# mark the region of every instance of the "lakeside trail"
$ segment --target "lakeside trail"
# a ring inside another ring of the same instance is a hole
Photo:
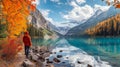
[[[47,59],[45,58],[49,56],[51,52],[49,51],[48,47],[44,46],[32,46],[30,49],[30,53],[28,58],[25,57],[24,50],[24,46],[23,48],[16,56],[15,58],[10,60],[11,61],[5,61],[1,59],[0,60],[0,67],[55,67],[52,65],[48,63],[50,63],[49,60],[45,60]],[[45,61],[46,61],[48,62],[44,64]]]
[[[23,49],[18,53],[14,59],[11,59],[11,61],[5,61],[1,59],[0,60],[0,67],[24,67],[22,66],[23,62],[23,61],[28,60],[30,60],[26,58],[24,52],[24,46]],[[36,64],[33,62],[32,62],[32,63]]]
[[[21,65],[26,58],[25,57],[24,53],[24,49],[22,50],[18,53],[14,59],[11,59],[11,61],[5,61],[1,59],[0,60],[1,60],[0,63],[0,67],[21,67]]]
[[[75,49],[77,48],[70,46],[72,47],[68,47],[52,49],[52,50],[51,52],[50,47],[44,46],[32,46],[30,49],[30,53],[27,60],[26,56],[25,58],[24,51],[24,49],[16,55],[15,59],[8,62],[4,62],[3,60],[2,64],[0,61],[0,67],[106,67],[111,67],[108,62],[100,61],[100,64],[99,62],[95,60],[95,58],[91,56],[84,53],[78,52],[80,54],[76,54],[77,52],[71,55],[72,56],[67,56],[65,55],[70,55],[71,53],[72,52],[77,50],[79,49]],[[72,66],[71,65],[71,64],[75,64]],[[68,62],[71,61],[71,63]]]
[[[49,60],[46,60],[47,57],[50,56],[51,53],[48,47],[44,46],[32,46],[30,49],[29,57],[27,59],[25,56],[24,51],[24,47],[23,50],[20,50],[22,51],[18,53],[15,59],[12,63],[14,64],[10,65],[8,66],[10,67],[55,67],[51,64],[50,64]],[[47,63],[44,63],[45,62]]]

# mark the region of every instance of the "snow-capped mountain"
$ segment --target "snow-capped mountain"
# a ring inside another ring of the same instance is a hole
[[[94,9],[94,13],[91,15],[92,16],[86,19],[82,19],[84,20],[77,22],[79,21],[74,21],[63,23],[58,23],[54,24],[56,23],[50,23],[52,22],[48,23],[48,27],[54,31],[62,35],[68,36],[71,35],[79,35],[84,34],[84,31],[89,28],[95,25],[99,22],[104,20],[115,15],[116,14],[116,10],[114,7],[110,7],[108,8],[109,7],[102,8],[98,6],[95,6]]]
[[[61,23],[55,23],[57,24],[49,22],[48,24],[47,24],[49,29],[56,32],[57,33],[61,35],[65,35],[70,29],[78,25],[78,23],[74,22]]]
[[[71,35],[69,36],[74,35],[83,35],[85,30],[95,25],[99,22],[104,20],[115,15],[116,13],[116,11],[114,7],[111,7],[107,10],[106,11],[102,9],[97,9],[99,8],[95,9],[95,11],[94,15],[93,15],[83,23],[76,26],[70,29],[65,35],[67,36]]]
[[[32,19],[31,22],[32,23],[35,25],[37,26],[35,27],[40,27],[50,29],[48,30],[54,31],[61,35],[67,35],[65,36],[72,35],[77,35],[84,34],[84,31],[89,28],[95,25],[99,22],[104,20],[110,17],[115,15],[116,13],[116,11],[114,7],[111,7],[107,10],[106,10],[99,8],[95,8],[94,11],[95,12],[91,17],[87,19],[83,19],[83,20],[78,22],[74,21],[63,23],[55,23],[46,21],[46,20],[42,15],[39,10],[37,10],[33,13],[31,13],[31,17],[33,17],[28,19]]]

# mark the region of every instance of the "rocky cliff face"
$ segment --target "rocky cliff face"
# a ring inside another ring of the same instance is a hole
[[[42,15],[40,11],[36,9],[35,12],[31,12],[31,14],[28,18],[29,22],[33,24],[35,27],[40,28],[46,28],[47,21]]]
[[[54,35],[54,32],[48,28],[48,23],[49,23],[43,16],[40,11],[36,9],[36,11],[35,12],[31,12],[30,16],[28,18],[30,24],[33,24],[31,25],[30,25],[28,29],[30,34],[35,35],[32,37],[36,36],[35,37],[39,36],[37,37],[45,37],[46,35],[51,37],[52,36]]]

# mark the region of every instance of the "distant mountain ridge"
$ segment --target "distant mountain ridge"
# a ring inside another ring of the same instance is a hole
[[[100,22],[95,26],[87,30],[86,29],[86,34],[93,36],[116,36],[120,35],[120,14],[117,14],[117,15],[107,19],[101,22]]]
[[[67,22],[66,25],[65,24],[62,25],[62,23],[61,23],[61,26],[60,25],[59,26],[52,23],[50,22],[47,25],[50,30],[55,31],[57,34],[59,34],[59,35],[65,35],[69,29],[70,30],[73,27],[73,25],[71,26],[70,24],[67,25]],[[64,27],[63,25],[65,25]],[[72,24],[72,23],[71,23]]]
[[[106,19],[115,15],[116,15],[116,11],[115,11],[114,7],[110,7],[112,8],[109,8],[109,10],[102,12],[102,10],[98,9],[100,10],[97,10],[95,14],[86,21],[83,23],[77,26],[72,28],[67,32],[65,36],[75,36],[84,35],[86,29],[90,28],[90,27],[94,26],[101,21],[105,20]],[[111,12],[112,12],[112,13],[111,14]]]
[[[109,10],[105,11],[104,11],[101,9],[96,9],[95,13],[90,18],[80,22],[79,24],[79,22],[75,22],[61,23],[61,25],[57,25],[52,22],[47,21],[43,16],[39,10],[34,11],[36,12],[31,13],[31,19],[30,23],[31,23],[35,26],[33,27],[40,28],[41,28],[45,30],[54,32],[59,35],[62,36],[75,36],[84,35],[85,34],[85,30],[86,30],[94,26],[98,23],[106,19],[115,15],[116,15],[116,11],[114,7],[110,7]]]
[[[54,31],[58,34],[62,36],[75,36],[84,35],[86,29],[90,28],[90,27],[94,26],[101,21],[102,21],[108,18],[116,15],[116,9],[114,7],[110,7],[108,10],[104,10],[100,8],[96,8],[95,11],[95,12],[91,17],[80,22],[74,21],[68,22],[64,24],[65,23],[55,24],[51,23],[51,22],[47,24],[49,26],[47,27]]]

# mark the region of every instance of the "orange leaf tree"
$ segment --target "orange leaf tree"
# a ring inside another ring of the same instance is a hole
[[[112,0],[114,1],[108,0],[103,0],[101,1],[105,1],[107,5],[112,5],[116,8],[120,8],[120,0]]]
[[[19,36],[18,38],[18,35],[20,35],[20,33],[26,31],[27,29],[27,18],[30,13],[30,12],[35,10],[36,5],[32,3],[36,0],[0,0],[0,24],[3,24],[7,25],[7,29],[6,29],[8,36],[9,37],[11,38],[6,38],[5,40],[1,41],[0,42],[0,48],[2,44],[2,49],[0,49],[0,54],[2,54],[1,56],[6,58],[10,58],[10,59],[14,57],[19,51],[20,49],[21,51],[22,37],[23,36]],[[1,28],[0,26],[0,30],[1,32]],[[4,25],[0,25],[2,26]],[[17,37],[16,36],[17,34]]]
[[[19,34],[27,29],[27,18],[31,11],[33,11],[35,8],[35,4],[31,3],[36,0],[1,0],[3,6],[2,11],[2,12],[4,16],[3,18],[5,18],[8,25],[7,32],[8,30],[8,35],[11,36],[19,35]]]

